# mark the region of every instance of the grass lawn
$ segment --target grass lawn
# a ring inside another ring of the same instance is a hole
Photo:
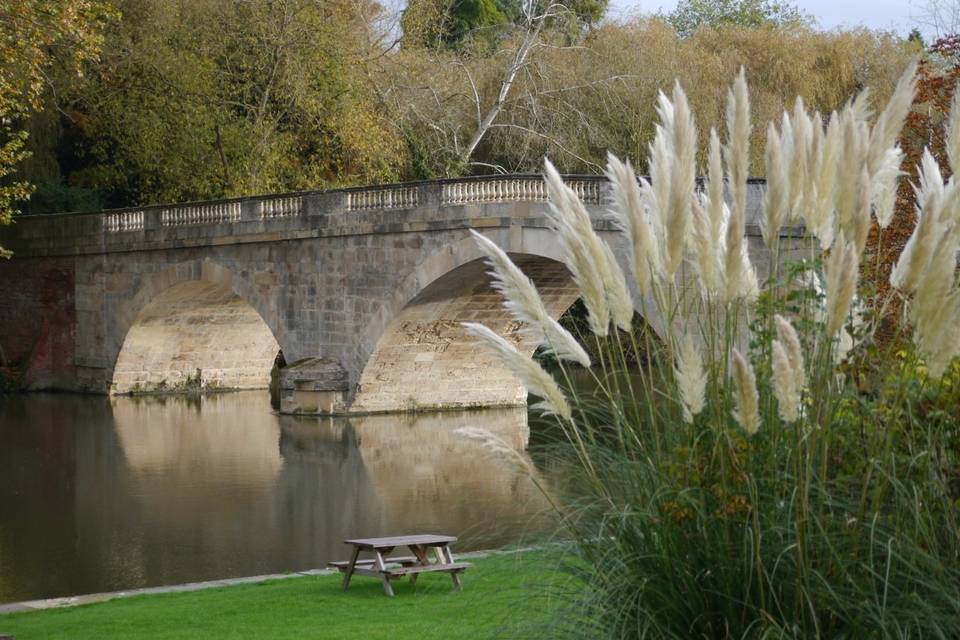
[[[455,592],[448,574],[421,574],[415,587],[406,579],[395,584],[396,598],[386,597],[378,580],[356,575],[348,592],[341,591],[339,576],[300,577],[184,593],[138,596],[75,607],[0,615],[0,634],[14,634],[17,640],[140,638],[262,639],[309,638],[417,639],[470,637],[526,638],[547,624],[557,601],[547,595],[570,584],[567,576],[556,570],[558,560],[554,555],[541,551],[495,555],[472,560],[474,566],[462,576],[464,591]]]

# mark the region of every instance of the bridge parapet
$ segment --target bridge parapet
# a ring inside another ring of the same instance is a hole
[[[21,256],[87,255],[123,251],[178,248],[376,232],[400,231],[442,227],[445,222],[459,227],[472,218],[496,219],[540,217],[546,211],[547,191],[542,176],[533,173],[453,179],[258,196],[213,201],[170,204],[94,212],[17,216],[13,225],[0,229],[0,243]],[[608,181],[602,176],[567,176],[566,182],[581,198],[596,220],[603,219],[610,200]],[[762,180],[753,180],[748,201],[748,233],[754,234],[761,198]]]
[[[461,227],[475,219],[503,221],[524,217],[532,226],[542,226],[545,222],[534,220],[546,212],[547,190],[541,175],[519,174],[453,179],[258,196],[213,201],[170,204],[93,212],[17,216],[13,225],[0,228],[0,244],[14,250],[20,257],[98,254],[129,251],[193,247],[378,232],[390,232]],[[569,176],[565,178],[598,222],[604,218],[609,200],[609,184],[603,176]],[[755,219],[759,206],[761,180],[751,183],[750,220]]]

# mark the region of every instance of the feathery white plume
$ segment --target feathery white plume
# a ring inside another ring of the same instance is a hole
[[[566,185],[553,165],[547,160],[545,164],[545,178],[550,206],[548,217],[557,235],[564,261],[579,289],[588,313],[588,323],[593,333],[601,337],[607,335],[611,317],[603,275],[603,266],[606,261],[588,214],[576,194]]]
[[[772,249],[779,236],[780,230],[787,218],[789,202],[789,178],[783,163],[783,153],[780,136],[776,130],[775,126],[772,122],[768,124],[765,160],[767,182],[764,194],[764,215],[762,219],[762,234],[767,247]]]
[[[841,116],[842,145],[839,151],[837,169],[838,173],[835,194],[835,205],[838,227],[848,239],[854,239],[859,248],[859,239],[864,235],[861,227],[869,228],[869,219],[863,220],[861,206],[862,185],[861,176],[865,164],[869,138],[868,124],[856,119],[854,110],[848,106]]]
[[[604,262],[601,266],[605,292],[614,325],[622,331],[631,331],[634,312],[632,300],[623,271],[620,267],[612,250],[607,243],[597,238],[598,243],[601,249]]]
[[[878,169],[873,175],[872,182],[874,209],[878,224],[882,228],[887,228],[891,222],[895,211],[896,198],[899,178],[902,174],[900,168],[903,158],[903,153],[899,147],[893,147],[886,151]]]
[[[939,378],[955,355],[960,354],[960,337],[956,301],[960,296],[953,281],[957,263],[957,237],[950,226],[939,239],[917,288],[911,307],[911,317],[915,330],[915,341],[926,359],[930,373],[935,378]]]
[[[710,134],[707,175],[704,193],[700,199],[694,198],[692,235],[696,258],[697,269],[704,292],[708,297],[723,291],[723,235],[730,215],[723,197],[724,190],[722,156],[720,141],[715,129],[711,129]]]
[[[786,422],[794,422],[799,416],[800,410],[801,392],[794,374],[784,345],[778,340],[773,340],[772,345],[772,380],[774,393],[778,403],[778,412],[782,420]]]
[[[671,101],[661,92],[658,97],[657,112],[660,120],[652,149],[650,161],[654,192],[665,235],[664,265],[667,277],[673,277],[682,263],[684,250],[691,218],[696,176],[696,130],[685,94],[677,81],[674,86]],[[668,167],[654,165],[668,160]]]
[[[827,287],[826,296],[826,325],[827,335],[832,338],[842,327],[849,313],[856,290],[859,273],[859,252],[854,242],[847,242],[841,234],[838,244],[833,248],[825,266]]]
[[[732,349],[733,375],[735,386],[735,401],[736,407],[733,416],[738,423],[748,435],[754,435],[760,428],[759,401],[755,374],[752,366],[736,348]]]
[[[901,76],[885,108],[879,115],[871,133],[867,160],[870,174],[875,175],[880,169],[887,151],[895,146],[901,130],[912,105],[916,88],[916,80],[917,62],[915,61],[909,65]]]
[[[494,458],[505,462],[517,470],[527,475],[534,475],[533,469],[524,456],[503,439],[488,430],[470,426],[456,428],[453,433],[463,438],[477,443]]]
[[[871,209],[872,191],[871,178],[865,165],[861,170],[856,183],[856,199],[854,205],[853,215],[851,219],[853,236],[853,240],[860,255],[864,251],[868,239],[871,222]]]
[[[925,150],[921,163],[920,184],[915,196],[919,205],[917,213],[918,220],[914,230],[891,273],[890,279],[891,285],[905,293],[913,293],[917,287],[944,229],[944,211],[952,210],[960,196],[960,192],[955,188],[944,189],[939,166],[928,150]]]
[[[835,208],[834,199],[839,151],[841,143],[841,131],[838,113],[832,112],[825,134],[818,123],[814,136],[823,136],[820,145],[820,153],[815,156],[813,172],[816,184],[814,201],[807,209],[807,223],[814,234],[820,241],[820,248],[825,251],[831,247],[834,239]]]
[[[797,332],[789,321],[778,313],[775,318],[777,338],[782,344],[788,357],[790,368],[799,389],[803,389],[806,385],[807,379],[804,364],[803,350]]]
[[[556,415],[568,421],[572,419],[572,412],[565,396],[553,377],[531,358],[521,353],[505,339],[482,324],[468,322],[462,323],[468,334],[476,337],[497,354],[502,364],[513,373],[530,393],[543,399],[533,406],[544,413]]]
[[[783,146],[784,160],[787,167],[788,183],[790,190],[788,219],[792,222],[803,216],[808,206],[808,198],[810,194],[810,186],[813,182],[810,178],[811,147],[813,143],[813,124],[804,106],[802,98],[798,96],[795,102],[794,113],[790,121],[789,138],[785,129],[782,133],[781,140]]]
[[[745,234],[746,214],[746,196],[749,167],[749,143],[751,132],[749,95],[744,70],[743,66],[728,93],[726,108],[726,133],[727,137],[724,153],[728,183],[732,198],[732,207],[726,229],[725,238],[726,251],[724,259],[725,301],[729,302],[742,295],[745,281],[749,281],[750,275],[744,272],[746,252]]]
[[[650,213],[645,205],[643,193],[630,163],[621,161],[609,151],[606,174],[611,183],[615,204],[613,211],[622,230],[629,240],[632,248],[632,262],[633,274],[641,294],[645,296],[650,293],[654,274],[662,271],[658,239],[654,236],[655,231],[650,218]]]
[[[533,283],[495,243],[474,230],[470,231],[492,269],[493,285],[504,297],[504,306],[515,318],[524,324],[523,331],[537,340],[538,344],[544,345],[559,358],[576,362],[585,367],[590,367],[590,359],[587,353],[572,335],[555,320],[549,314]]]
[[[682,403],[684,420],[688,423],[692,423],[694,417],[704,409],[707,378],[703,365],[702,357],[690,334],[686,332],[677,353],[677,360],[674,372]]]
[[[589,215],[576,192],[566,185],[552,163],[545,160],[545,174],[550,206],[548,216],[553,227],[558,234],[566,263],[579,287],[588,311],[588,321],[593,332],[601,337],[607,335],[611,318],[619,329],[626,331],[632,326],[633,310],[632,300],[624,275],[611,250],[595,232]]]

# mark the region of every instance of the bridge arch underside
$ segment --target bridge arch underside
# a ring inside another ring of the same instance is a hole
[[[124,393],[226,389],[268,388],[272,367],[280,348],[272,332],[254,308],[234,292],[220,284],[195,280],[179,283],[162,291],[145,306],[127,333],[113,372],[111,393]]]
[[[482,323],[514,343],[521,352],[532,355],[537,345],[521,332],[522,325],[514,320],[502,306],[503,298],[492,286],[485,262],[477,259],[460,266],[437,279],[418,294],[387,327],[361,374],[356,395],[350,408],[351,412],[371,412],[521,405],[526,403],[526,390],[510,372],[499,364],[497,358],[466,332],[461,323],[469,321]],[[533,280],[551,315],[558,319],[577,299],[580,294],[563,263],[540,256],[511,253],[511,258]]]

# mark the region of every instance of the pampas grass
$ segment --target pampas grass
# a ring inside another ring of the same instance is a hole
[[[571,384],[565,358],[557,361],[557,380],[491,330],[468,324],[467,330],[490,346],[532,393],[544,399],[535,407],[558,416],[563,485],[575,478],[575,488],[559,502],[563,527],[575,541],[578,590],[569,607],[574,637],[728,638],[739,637],[960,637],[960,513],[956,508],[956,414],[931,402],[939,391],[960,383],[960,367],[950,365],[960,349],[960,285],[956,279],[958,184],[945,182],[933,156],[925,157],[917,195],[920,221],[894,273],[894,295],[905,299],[917,346],[896,357],[867,360],[875,351],[857,290],[866,231],[874,214],[881,228],[890,223],[889,200],[897,185],[901,152],[895,145],[913,84],[909,69],[873,127],[865,91],[824,122],[800,101],[768,130],[768,186],[761,216],[770,265],[761,293],[744,238],[750,102],[742,69],[728,95],[725,140],[711,130],[702,190],[693,183],[690,137],[696,130],[681,88],[658,97],[659,124],[650,151],[650,180],[636,179],[629,163],[608,157],[613,209],[628,252],[630,284],[581,203],[549,163],[544,170],[551,202],[550,220],[566,263],[582,293],[592,334],[606,336],[611,322],[624,329],[637,301],[641,311],[662,321],[659,337],[645,332],[642,357],[635,332],[598,341],[587,394]],[[499,249],[484,247],[513,318],[545,325],[533,286]],[[802,218],[815,237],[797,239],[780,233],[784,224]],[[467,433],[495,455],[512,456],[484,433]],[[793,266],[779,259],[807,245],[812,259]],[[524,328],[547,342],[554,340],[539,328]],[[699,279],[701,296],[688,290],[691,277]],[[630,300],[634,284],[644,298]],[[820,261],[816,248],[830,248]],[[626,371],[628,360],[643,365]]]

